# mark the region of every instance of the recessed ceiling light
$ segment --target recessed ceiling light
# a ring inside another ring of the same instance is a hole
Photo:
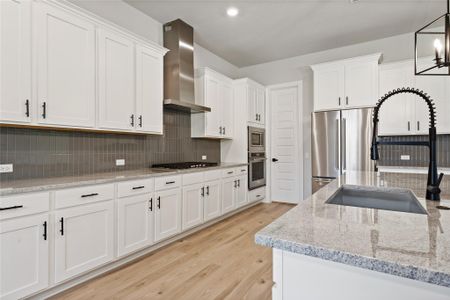
[[[234,17],[238,15],[239,14],[239,10],[238,9],[234,7],[231,7],[227,9],[227,15],[230,17]]]

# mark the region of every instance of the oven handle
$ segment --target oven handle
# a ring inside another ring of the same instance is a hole
[[[266,157],[262,157],[260,158],[252,158],[248,159],[250,160],[250,163],[255,162],[264,161],[268,159]]]

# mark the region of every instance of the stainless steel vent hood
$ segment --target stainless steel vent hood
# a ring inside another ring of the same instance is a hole
[[[164,46],[170,50],[164,57],[164,106],[169,108],[186,111],[193,113],[211,112],[211,108],[195,104],[194,81],[193,50],[193,28],[178,18],[177,20],[164,24]]]

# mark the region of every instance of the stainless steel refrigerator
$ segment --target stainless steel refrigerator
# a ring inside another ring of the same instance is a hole
[[[366,108],[362,109],[355,109],[320,112],[312,113],[312,175],[313,193],[335,178],[347,171],[374,171],[374,164],[370,157],[370,149],[372,130],[372,108]]]

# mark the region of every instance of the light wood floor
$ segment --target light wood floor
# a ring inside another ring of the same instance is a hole
[[[271,249],[259,246],[254,243],[254,236],[257,231],[293,207],[287,204],[271,203],[273,204],[260,204],[253,207],[212,226],[158,250],[139,261],[113,272],[92,280],[59,295],[53,299],[187,299],[271,299],[272,265]]]

